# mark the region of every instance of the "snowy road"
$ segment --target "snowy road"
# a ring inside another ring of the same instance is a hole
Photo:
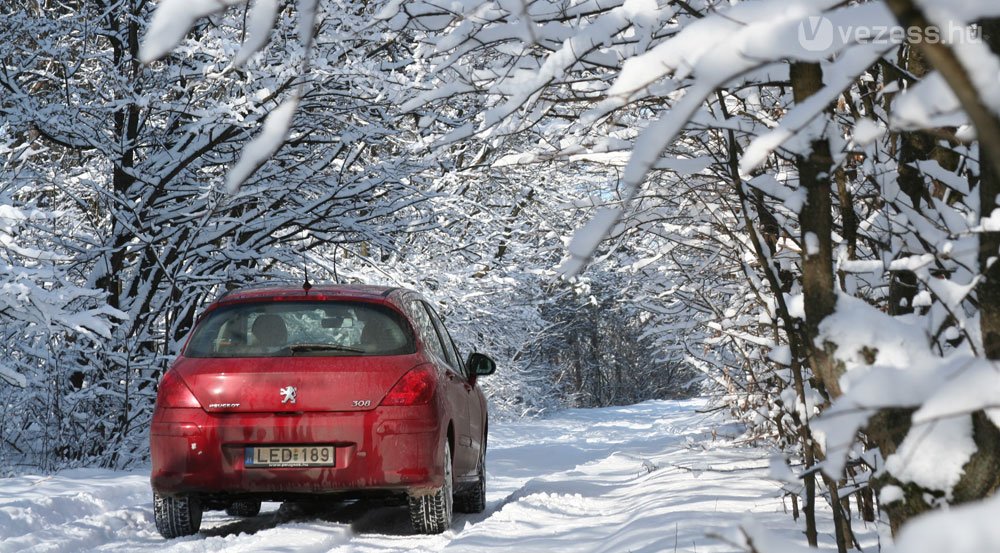
[[[94,470],[67,471],[51,477],[21,477],[0,481],[0,553],[19,551],[60,552],[94,551],[111,552],[157,551],[161,553],[214,551],[327,552],[477,551],[546,552],[720,552],[737,550],[713,535],[730,536],[751,511],[758,522],[794,537],[794,525],[777,495],[775,483],[766,479],[768,459],[763,452],[734,446],[727,440],[735,432],[716,418],[697,413],[703,402],[649,402],[631,407],[565,411],[549,418],[495,425],[489,438],[487,511],[479,515],[457,515],[453,529],[439,536],[411,536],[405,508],[346,503],[311,511],[265,503],[265,512],[253,519],[238,519],[219,512],[207,512],[199,536],[167,542],[158,536],[153,525],[147,472],[126,473]]]

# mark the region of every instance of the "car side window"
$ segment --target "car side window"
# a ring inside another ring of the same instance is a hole
[[[437,331],[444,345],[448,363],[458,372],[464,374],[464,370],[453,341],[440,319],[432,307],[425,302],[422,302],[430,316]]]
[[[460,366],[462,374],[466,376],[466,377],[470,376],[468,369],[465,362],[462,357],[456,343],[451,338],[449,333],[448,337],[451,347],[454,352],[459,366]]]
[[[448,357],[446,354],[441,341],[434,327],[432,320],[419,300],[412,300],[409,305],[409,309],[414,319],[416,330],[422,341],[428,349],[438,356],[442,360],[448,361]]]

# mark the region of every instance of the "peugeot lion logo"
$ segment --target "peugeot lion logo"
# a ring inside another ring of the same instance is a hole
[[[288,386],[280,389],[279,391],[282,396],[281,404],[289,403],[296,404],[297,389],[293,386]]]

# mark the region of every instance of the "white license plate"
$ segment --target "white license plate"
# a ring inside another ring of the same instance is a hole
[[[266,447],[246,447],[244,463],[246,467],[252,468],[275,467],[298,467],[321,466],[335,466],[334,446],[268,446]]]

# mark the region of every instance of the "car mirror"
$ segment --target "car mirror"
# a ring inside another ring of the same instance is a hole
[[[474,352],[470,354],[466,364],[472,374],[478,376],[485,376],[493,374],[496,369],[496,364],[494,360],[488,356],[484,354]]]

